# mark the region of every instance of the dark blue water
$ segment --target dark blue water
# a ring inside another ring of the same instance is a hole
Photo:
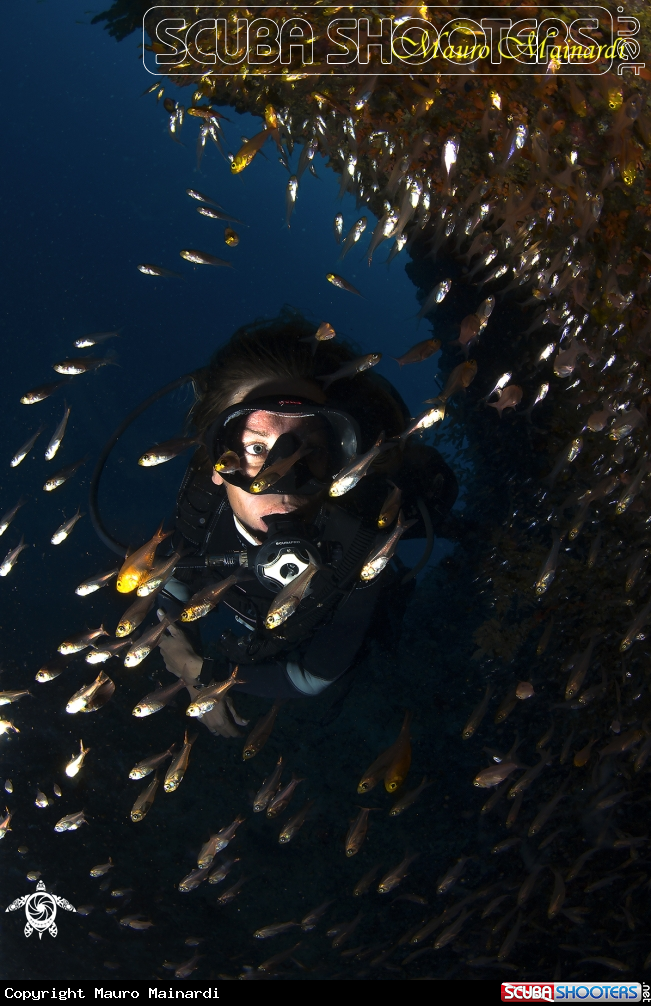
[[[345,861],[342,844],[349,818],[356,813],[355,780],[380,748],[395,738],[405,707],[423,701],[430,686],[415,685],[424,658],[415,646],[407,674],[395,676],[396,654],[382,644],[360,675],[344,716],[322,730],[318,746],[310,737],[329,703],[299,703],[282,713],[272,744],[249,767],[242,764],[239,745],[202,735],[193,752],[191,771],[175,797],[161,797],[142,826],[131,825],[127,815],[139,786],[126,778],[135,760],[178,739],[187,722],[179,709],[136,723],[129,711],[162,671],[156,658],[135,674],[113,671],[119,689],[110,705],[95,716],[69,718],[63,710],[71,693],[94,676],[80,659],[52,684],[35,685],[34,674],[64,637],[104,621],[112,626],[125,605],[107,590],[79,600],[73,589],[83,578],[115,564],[90,527],[86,502],[90,471],[102,443],[130,410],[157,388],[204,363],[238,326],[291,305],[315,321],[327,320],[360,351],[385,353],[378,371],[394,382],[415,415],[435,390],[436,359],[401,371],[391,358],[431,332],[414,318],[419,304],[400,258],[387,268],[388,243],[367,266],[364,251],[375,220],[349,197],[337,203],[338,179],[317,159],[318,178],[305,174],[289,230],[284,224],[286,173],[270,146],[238,177],[211,144],[198,171],[195,152],[197,122],[187,121],[177,144],[170,138],[163,106],[141,93],[150,82],[139,61],[136,34],[119,45],[91,22],[86,1],[28,3],[3,13],[9,34],[19,38],[28,18],[29,41],[6,54],[13,95],[5,110],[5,195],[1,208],[3,358],[1,511],[25,494],[29,500],[1,542],[8,551],[23,535],[30,546],[2,584],[2,688],[30,687],[35,694],[10,711],[21,734],[2,739],[3,777],[13,779],[14,828],[1,845],[5,903],[32,888],[25,873],[38,869],[48,885],[75,904],[94,904],[93,915],[63,918],[57,945],[24,940],[21,919],[2,916],[3,936],[11,950],[2,963],[4,977],[164,977],[163,960],[179,963],[194,953],[182,941],[198,933],[206,936],[198,977],[232,974],[287,945],[292,933],[260,948],[250,935],[258,926],[296,916],[346,889],[329,916],[330,923],[354,918],[359,906],[349,891],[374,860],[388,870],[409,847],[421,851],[420,876],[441,866],[428,861],[438,840],[430,829],[439,795],[397,822],[387,821],[387,796],[380,793],[374,843],[352,862]],[[277,846],[278,825],[253,819],[238,845],[248,883],[233,907],[216,907],[217,888],[181,896],[174,890],[208,833],[241,813],[282,750],[290,767],[306,777],[303,794],[317,801],[312,820],[289,849]],[[107,469],[101,499],[108,526],[123,540],[139,544],[171,510],[184,460],[146,471],[135,464],[144,449],[179,432],[191,398],[182,390],[155,406],[119,444]],[[74,379],[62,393],[29,408],[18,402],[25,390],[56,378],[51,364],[75,353],[72,342],[87,332],[119,328],[122,335],[97,351],[116,350],[116,364]],[[221,224],[200,217],[185,188],[203,190],[241,219],[239,248],[226,249]],[[404,928],[426,910],[404,901],[393,908],[366,907],[365,940],[382,944],[387,924]],[[293,965],[292,979],[317,978],[334,973],[342,960],[321,937],[304,941],[303,970]],[[331,220],[341,209],[347,229],[365,212],[370,221],[365,237],[339,265]],[[87,872],[110,855],[116,863],[110,886],[134,888],[130,906],[112,914],[117,903]],[[73,410],[65,440],[54,462],[43,461],[43,449],[63,410],[64,397]],[[197,247],[231,260],[233,270],[192,267],[178,256],[183,247]],[[232,151],[259,128],[258,120],[231,112],[224,129]],[[78,474],[49,496],[40,487],[58,467],[86,457]],[[91,823],[74,834],[58,835],[52,830],[57,817],[84,807]],[[80,776],[70,782],[61,770],[81,739],[93,749]],[[43,422],[46,428],[32,454],[14,471],[7,465],[16,448]],[[48,543],[53,531],[79,507],[86,513],[68,540],[57,548]],[[121,928],[115,919],[139,911],[156,923],[147,934]],[[182,273],[183,280],[149,278],[136,271],[139,262],[152,262]],[[364,298],[336,290],[324,278],[333,269],[357,287]],[[429,601],[410,616],[417,630],[433,619]],[[422,749],[411,774],[415,785],[433,761]],[[54,806],[40,810],[33,805],[37,785],[48,793]],[[268,704],[243,698],[242,712],[255,717]],[[416,561],[423,542],[404,545],[405,561]],[[55,781],[65,790],[60,800],[52,796]],[[424,737],[431,728],[420,723],[414,735]],[[440,542],[433,561],[449,550]]]

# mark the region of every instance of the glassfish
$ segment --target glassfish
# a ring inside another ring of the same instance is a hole
[[[565,692],[565,701],[569,700],[575,696],[580,690],[582,686],[589,668],[594,648],[599,638],[599,633],[593,633],[586,649],[583,653],[575,654],[564,669],[570,671],[570,675],[567,682]]]
[[[245,225],[243,221],[233,217],[220,209],[215,209],[210,206],[201,206],[197,208],[197,213],[210,219],[233,222],[243,225]]]
[[[238,580],[237,575],[231,574],[225,579],[215,584],[210,585],[196,593],[190,600],[179,616],[181,622],[193,621],[205,616],[217,605],[223,596]]]
[[[4,838],[9,830],[12,830],[10,826],[10,822],[14,813],[9,811],[6,806],[5,811],[5,815],[0,821],[0,840]]]
[[[288,457],[280,459],[261,471],[251,483],[249,487],[249,492],[256,494],[262,492],[283,478],[300,459],[311,452],[312,448],[305,444],[299,447],[293,454]]]
[[[394,793],[403,783],[408,773],[411,763],[411,747],[410,734],[411,712],[407,711],[404,720],[393,757],[387,767],[384,778],[385,790],[390,793]]]
[[[130,668],[134,667],[141,663],[158,644],[164,633],[173,620],[165,616],[158,624],[151,627],[136,640],[132,644],[124,656],[124,666]]]
[[[397,438],[398,441],[402,446],[408,437],[416,433],[431,427],[445,418],[446,406],[445,402],[434,399],[428,401],[433,404],[431,409],[412,420]]]
[[[160,780],[157,771],[153,778],[142,791],[136,799],[130,813],[131,820],[135,823],[141,822],[152,806]]]
[[[68,376],[76,376],[96,370],[106,365],[116,364],[113,356],[107,355],[106,357],[96,358],[91,357],[81,358],[72,358],[61,361],[53,365],[53,369],[59,373]]]
[[[277,792],[283,769],[283,758],[281,754],[272,773],[264,782],[262,786],[256,795],[253,802],[253,811],[257,813],[265,810],[269,802],[275,794]]]
[[[241,461],[237,453],[231,450],[228,450],[222,454],[213,467],[215,472],[224,472],[226,475],[241,470]]]
[[[320,376],[316,379],[323,381],[323,389],[325,390],[334,382],[341,379],[352,377],[376,365],[381,361],[382,353],[370,353],[343,364],[334,374]]]
[[[344,218],[342,213],[337,213],[334,218],[333,223],[333,229],[336,242],[340,244],[342,239],[343,233]]]
[[[290,228],[290,221],[292,216],[296,201],[298,189],[298,180],[296,176],[291,176],[288,182],[286,190],[286,226]]]
[[[19,401],[23,404],[34,404],[44,400],[54,393],[58,389],[68,383],[67,380],[63,380],[42,385],[24,394]]]
[[[210,863],[216,854],[220,852],[227,847],[234,838],[238,828],[245,821],[244,817],[238,815],[230,825],[223,828],[216,834],[211,836],[208,843],[205,844],[200,853],[203,861]]]
[[[502,412],[509,408],[514,408],[522,402],[523,390],[519,385],[509,385],[499,392],[498,402],[488,403],[489,407],[495,408],[501,418]]]
[[[339,275],[332,273],[327,273],[326,276],[327,281],[338,288],[356,295],[362,297],[362,294],[351,284]]]
[[[63,523],[54,533],[51,538],[51,543],[57,545],[63,542],[69,535],[79,519],[84,516],[78,508],[77,513],[72,517]]]
[[[75,593],[81,596],[86,596],[105,586],[118,574],[119,570],[116,568],[106,573],[98,574],[97,576],[90,578],[82,583],[75,589]]]
[[[384,876],[378,886],[377,891],[381,894],[388,893],[400,884],[401,881],[407,876],[409,867],[418,857],[418,853],[410,855],[406,855],[400,864]]]
[[[373,462],[386,447],[383,443],[384,437],[381,433],[374,445],[364,454],[359,457],[353,458],[335,477],[329,489],[329,496],[338,497],[343,495],[355,486],[368,472]]]
[[[311,808],[314,804],[314,801],[309,801],[301,811],[300,811],[285,824],[280,833],[278,840],[279,844],[285,844],[292,840],[304,823]]]
[[[271,630],[276,629],[288,619],[296,610],[305,596],[313,577],[318,571],[318,567],[310,562],[307,567],[292,580],[284,586],[272,602],[265,618],[265,627]]]
[[[364,215],[352,226],[345,239],[339,256],[339,260],[343,259],[354,244],[358,242],[367,226],[367,219]]]
[[[426,316],[432,309],[436,305],[441,303],[451,288],[452,282],[450,278],[437,283],[425,300],[417,316],[419,320]]]
[[[197,740],[197,735],[188,736],[187,729],[185,732],[183,745],[179,753],[175,756],[166,773],[163,786],[165,792],[167,793],[175,791],[181,783],[188,765],[191,750],[193,743]]]
[[[394,803],[389,812],[389,816],[395,817],[402,813],[407,809],[415,802],[425,789],[429,788],[433,783],[426,778],[428,777],[424,777],[417,788],[406,793],[400,799]]]
[[[54,827],[54,830],[59,833],[76,830],[85,823],[88,823],[84,815],[84,810],[64,816],[58,821]]]
[[[382,506],[382,508],[377,520],[377,525],[379,529],[383,530],[391,525],[399,512],[402,500],[402,492],[400,488],[389,482],[392,487],[386,497]]]
[[[12,704],[21,698],[27,695],[32,695],[28,690],[7,690],[3,691],[0,691],[0,706]]]
[[[267,817],[274,817],[284,811],[292,798],[296,788],[304,779],[292,775],[290,782],[276,793],[269,802],[266,811]]]
[[[71,697],[66,706],[66,712],[70,714],[83,713],[89,713],[95,711],[107,702],[115,691],[115,684],[101,669],[96,679],[88,685],[81,688]]]
[[[301,921],[301,926],[304,931],[310,931],[316,927],[316,925],[323,916],[327,910],[335,901],[331,900],[320,905],[316,908],[307,913]]]
[[[200,442],[200,437],[176,437],[162,443],[155,445],[141,456],[138,461],[138,464],[143,467],[151,467],[159,465],[168,461],[178,456],[192,446],[197,446]]]
[[[240,861],[239,857],[231,859],[226,859],[211,871],[208,878],[208,884],[216,884],[222,882],[235,864]]]
[[[45,482],[42,490],[50,492],[62,485],[86,462],[86,457],[63,468]]]
[[[17,503],[3,514],[0,518],[0,537],[7,529],[19,510],[25,503],[27,501],[25,497],[21,497]]]
[[[320,342],[328,341],[336,337],[336,333],[333,327],[327,322],[322,322],[313,335],[302,338],[300,341],[305,342],[312,343],[315,351]]]
[[[383,543],[373,549],[366,559],[360,572],[360,578],[367,582],[376,578],[386,566],[392,557],[403,533],[416,523],[415,517],[406,523],[400,510],[396,526]]]
[[[469,859],[467,856],[462,856],[446,873],[438,883],[437,888],[437,893],[441,895],[447,893],[461,876]]]
[[[409,364],[423,361],[439,351],[441,344],[440,339],[434,338],[429,338],[416,344],[401,356],[397,358],[394,358],[400,367]]]
[[[180,256],[193,264],[209,265],[216,267],[232,267],[232,264],[209,253],[193,249],[185,249],[180,252]]]
[[[78,755],[72,757],[66,765],[65,770],[66,775],[71,778],[78,774],[82,767],[90,748],[85,748],[82,740],[80,740],[80,751]]]
[[[232,228],[228,227],[224,231],[224,240],[226,244],[230,247],[236,247],[239,243],[239,236]]]
[[[427,400],[427,404],[440,401],[445,402],[456,393],[462,389],[468,388],[474,379],[477,373],[478,366],[476,361],[471,359],[464,362],[456,366],[452,371],[449,376],[443,391],[436,399],[431,400]]]
[[[121,638],[131,634],[143,621],[153,606],[155,599],[155,595],[149,594],[138,598],[129,607],[121,618],[115,630],[115,636]]]
[[[149,756],[136,764],[129,773],[129,778],[133,780],[138,780],[144,778],[152,772],[173,754],[175,745],[173,745],[165,751],[161,753]]]
[[[98,645],[92,644],[91,648],[85,655],[85,661],[92,665],[105,662],[114,657],[124,648],[133,644],[133,640],[127,638],[119,639],[109,640]]]
[[[209,686],[201,690],[186,710],[186,715],[193,717],[200,717],[214,708],[215,704],[236,684],[242,684],[246,683],[237,677],[238,669],[237,665],[229,678],[213,686]]]
[[[145,597],[155,592],[166,583],[169,578],[173,575],[176,565],[181,557],[181,553],[177,551],[166,559],[152,567],[151,571],[147,577],[138,587],[136,592],[139,597]]]
[[[254,937],[258,939],[264,939],[278,935],[300,924],[299,923],[292,921],[274,924],[260,928],[253,933]]]
[[[59,656],[48,662],[41,667],[35,676],[35,680],[40,683],[44,683],[53,680],[60,675],[67,666],[70,658]]]
[[[491,686],[487,685],[485,696],[472,713],[462,732],[462,739],[469,739],[475,733],[486,713],[493,691]]]
[[[113,868],[114,864],[110,856],[108,862],[94,867],[89,871],[90,876],[94,878],[105,875],[109,870]]]
[[[560,536],[555,533],[553,537],[553,543],[551,551],[540,570],[538,577],[534,585],[536,594],[540,596],[545,593],[554,580],[557,566],[560,546]]]
[[[378,757],[364,774],[357,787],[357,793],[362,794],[369,792],[383,777],[387,776],[391,766],[402,757],[402,750],[406,744],[409,744],[409,728],[411,720],[411,714],[408,710],[405,715],[400,733],[396,741],[382,753]]]
[[[137,265],[138,270],[145,275],[164,278],[183,278],[180,274],[157,265],[146,263]]]
[[[103,343],[108,340],[114,338],[119,337],[121,330],[112,330],[114,331],[99,332],[91,333],[78,339],[74,343],[75,348],[88,348]]]
[[[21,539],[18,546],[12,550],[9,551],[0,565],[0,576],[6,577],[10,573],[22,551],[30,546],[24,542],[24,537],[21,536]]]
[[[132,715],[141,718],[154,714],[164,708],[185,685],[184,679],[180,679],[166,687],[159,688],[145,696],[132,710]]]
[[[266,128],[251,138],[245,141],[243,145],[234,157],[231,163],[231,172],[235,174],[239,173],[249,166],[252,160],[262,147],[270,135],[270,129]]]
[[[185,892],[189,892],[197,888],[200,883],[208,879],[208,872],[207,865],[196,869],[187,874],[179,883],[178,886],[179,891]]]
[[[17,467],[31,451],[36,441],[45,428],[44,426],[41,426],[19,449],[10,460],[10,467]]]
[[[351,857],[357,853],[361,847],[365,839],[368,828],[368,816],[371,811],[379,808],[367,808],[361,807],[357,818],[352,821],[345,840],[345,850],[346,856]]]
[[[274,703],[268,713],[258,720],[248,736],[245,743],[243,751],[243,759],[247,760],[255,756],[262,748],[269,738],[279,711],[283,703],[283,699]]]
[[[64,413],[62,418],[47,446],[45,453],[45,459],[49,461],[53,459],[57,452],[62,442],[64,436],[71,411],[64,402]]]
[[[120,570],[116,584],[118,591],[125,593],[136,589],[148,576],[153,565],[156,549],[161,542],[171,534],[171,532],[163,532],[161,524],[158,530],[150,540],[127,557]]]
[[[494,764],[478,773],[474,780],[474,786],[481,788],[489,788],[500,785],[515,771],[520,767],[520,763],[507,756],[499,763]]]
[[[102,625],[100,628],[95,630],[90,630],[71,637],[61,643],[58,648],[59,653],[66,656],[82,651],[91,645],[93,641],[101,636],[108,636],[108,634]]]

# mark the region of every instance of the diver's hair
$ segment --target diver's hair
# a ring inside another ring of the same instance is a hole
[[[284,378],[309,380],[319,383],[316,378],[333,372],[357,355],[350,346],[338,339],[318,343],[315,353],[310,338],[318,328],[295,309],[285,306],[277,318],[259,320],[236,331],[229,341],[216,351],[207,367],[197,373],[195,379],[196,401],[190,416],[198,432],[203,434],[219,415],[234,402],[242,388]],[[388,382],[374,373],[367,371],[350,378],[335,382],[326,392],[328,402],[348,412],[357,420],[361,434],[361,450],[366,450],[383,430],[387,438],[402,432],[407,417],[404,405]]]

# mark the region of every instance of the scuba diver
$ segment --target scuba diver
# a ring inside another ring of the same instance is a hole
[[[236,736],[238,719],[230,694],[238,691],[275,699],[316,696],[350,672],[375,616],[378,624],[402,614],[417,574],[430,557],[435,531],[447,516],[457,496],[456,478],[437,450],[403,434],[411,417],[403,401],[390,383],[367,368],[343,342],[315,338],[316,328],[298,313],[285,308],[279,318],[241,328],[214,356],[206,369],[193,375],[197,400],[190,414],[200,445],[191,459],[179,490],[170,551],[181,554],[172,577],[158,596],[158,616],[176,619],[197,592],[224,584],[219,606],[222,619],[225,608],[232,622],[210,655],[204,653],[197,621],[171,623],[159,643],[167,670],[183,678],[193,699],[202,687],[225,680],[238,668],[236,685],[201,720],[216,734]],[[392,551],[391,544],[401,537],[427,539],[422,559],[410,572]],[[367,472],[354,472],[357,460]]]

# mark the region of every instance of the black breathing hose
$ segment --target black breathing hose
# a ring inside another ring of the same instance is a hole
[[[103,543],[113,552],[123,558],[127,555],[127,546],[121,543],[106,530],[99,512],[98,495],[100,481],[107,460],[116,443],[130,425],[156,401],[193,380],[195,376],[192,372],[177,379],[155,392],[133,410],[123,421],[106,443],[99,456],[92,475],[89,493],[89,512],[94,529]]]

